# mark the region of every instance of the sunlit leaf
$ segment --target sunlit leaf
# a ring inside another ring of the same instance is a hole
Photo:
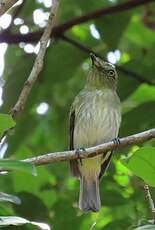
[[[155,187],[155,148],[151,147],[144,147],[139,149],[138,149],[127,161],[125,164],[135,175],[141,178],[147,183],[152,186]]]
[[[14,127],[16,123],[15,122],[11,116],[12,115],[4,114],[0,114],[0,138],[4,132],[8,129]]]

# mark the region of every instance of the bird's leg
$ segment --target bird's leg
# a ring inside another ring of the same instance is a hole
[[[78,156],[79,161],[80,159],[80,163],[82,166],[82,160],[80,155],[81,153],[86,151],[85,148],[81,147],[82,148],[78,148],[75,150],[75,154]]]
[[[116,150],[120,144],[120,139],[121,138],[117,137],[113,139],[112,140],[116,147],[115,146]]]

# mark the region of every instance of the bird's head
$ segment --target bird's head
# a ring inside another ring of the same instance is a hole
[[[116,71],[115,66],[109,63],[104,61],[100,58],[95,55],[96,54],[91,53],[90,56],[92,60],[92,67],[88,77],[88,83],[95,87],[103,87],[107,88],[116,89],[117,84],[117,80],[118,76]]]

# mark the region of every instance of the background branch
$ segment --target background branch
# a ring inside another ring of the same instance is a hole
[[[43,61],[47,47],[47,44],[50,38],[50,35],[52,30],[54,26],[54,22],[53,17],[56,15],[58,7],[58,3],[57,0],[54,0],[52,5],[50,14],[48,22],[43,34],[40,40],[40,48],[37,56],[35,61],[31,72],[29,76],[24,85],[20,95],[14,107],[12,108],[11,113],[11,114],[14,119],[16,115],[23,109],[27,99],[32,87],[37,79],[39,74],[41,71],[43,67]]]
[[[154,1],[150,0],[129,0],[131,1],[124,2],[112,7],[102,8],[87,14],[80,17],[75,18],[71,20],[57,26],[53,28],[51,36],[59,38],[61,38],[65,41],[75,46],[85,52],[88,53],[92,52],[92,50],[77,42],[72,39],[65,36],[64,33],[65,31],[78,24],[80,24],[92,19],[107,15],[124,11],[129,10],[144,4],[147,4]],[[13,43],[13,44],[21,42],[35,42],[39,40],[39,39],[42,35],[43,31],[32,32],[27,34],[22,34],[16,33],[18,34],[13,34],[6,30],[1,34],[0,41],[1,42]],[[118,66],[117,69],[122,72],[128,76],[130,76],[135,79],[142,83],[146,83],[150,85],[155,85],[154,83],[144,77],[139,75],[140,74],[135,73],[120,66]]]
[[[64,32],[74,26],[99,17],[128,10],[132,9],[141,5],[146,4],[147,4],[154,1],[152,0],[129,0],[129,1],[122,3],[116,5],[111,7],[103,8],[96,10],[80,17],[78,17],[66,22],[54,27],[52,31],[51,36],[55,37],[56,38],[61,38],[65,41],[71,44],[80,49],[84,52],[88,53],[93,52],[93,50],[88,48],[76,41],[72,39],[65,36]],[[0,42],[6,42],[10,44],[15,44],[21,42],[36,42],[39,40],[43,33],[43,31],[31,32],[27,34],[23,34],[17,33],[14,34],[9,31],[10,30],[6,30],[1,33],[0,40]],[[118,66],[117,65],[117,69],[126,75],[133,78],[142,83],[146,83],[150,85],[155,85],[154,83],[142,76],[136,73],[126,69],[124,67]],[[101,56],[97,54],[96,52],[96,55]],[[18,14],[18,10],[17,8],[17,12]]]
[[[155,87],[155,83],[154,83],[147,79],[145,77],[138,74],[132,71],[126,69],[121,66],[116,65],[117,69],[126,75],[133,78],[142,83],[146,83],[150,85],[154,85]],[[107,61],[104,57],[95,52],[91,49],[76,41],[71,38],[67,37],[66,35],[62,35],[61,38],[66,42],[70,44],[71,44],[79,49],[84,52],[90,54],[92,52],[103,59],[103,60]]]
[[[95,19],[99,17],[109,15],[114,13],[118,13],[124,11],[130,10],[136,7],[153,2],[155,1],[153,0],[130,0],[128,1],[123,3],[117,4],[117,5],[105,8],[102,8],[89,13],[79,17],[73,18],[73,19],[61,24],[56,26],[53,28],[51,36],[58,37],[64,33],[67,30],[71,28],[76,25],[87,22],[87,21]],[[10,33],[6,33],[6,31],[2,32],[0,38],[0,42],[5,42],[9,44],[16,44],[20,42],[38,42],[43,32],[42,30],[35,32],[31,32],[27,34],[13,33],[15,34]]]
[[[89,13],[80,17],[77,17],[69,21],[58,26],[54,28],[53,33],[54,31],[55,35],[64,33],[67,30],[73,27],[73,26],[81,24],[87,22],[87,21],[95,19],[99,17],[108,15],[120,12],[122,12],[130,10],[141,5],[147,4],[151,2],[154,2],[154,0],[131,0],[118,4],[117,5],[105,8],[101,8],[99,9]]]
[[[1,16],[15,4],[18,0],[4,0],[0,1],[0,16]]]
[[[94,147],[88,148],[80,154],[80,158],[85,158],[92,157],[97,155],[102,154],[109,151],[114,150],[117,148],[121,148],[136,144],[142,143],[153,138],[155,138],[155,128],[140,133],[125,137],[120,139],[120,145],[118,146],[112,141]],[[74,151],[70,151],[58,152],[50,153],[27,159],[26,159],[23,161],[34,163],[32,164],[38,165],[42,165],[49,164],[55,162],[66,161],[76,159],[78,159],[78,157],[75,150]]]
[[[30,92],[33,86],[37,79],[39,74],[41,71],[43,67],[43,62],[47,47],[47,44],[50,38],[51,33],[54,26],[55,21],[53,19],[57,13],[58,7],[58,2],[57,0],[53,0],[53,5],[52,5],[50,13],[48,22],[43,34],[40,40],[40,48],[35,61],[33,67],[29,76],[25,83],[16,103],[12,109],[11,109],[10,113],[15,120],[16,115],[24,108],[24,107]],[[1,136],[0,140],[1,142],[5,135],[7,135],[10,129],[7,129]]]

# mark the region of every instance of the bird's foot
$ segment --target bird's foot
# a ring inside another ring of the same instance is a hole
[[[85,148],[81,147],[82,148],[77,148],[75,151],[76,156],[77,155],[81,165],[82,165],[82,160],[80,154],[86,151]]]
[[[113,139],[112,140],[115,145],[115,149],[117,149],[121,142],[120,143],[120,139],[121,138],[117,137]]]

